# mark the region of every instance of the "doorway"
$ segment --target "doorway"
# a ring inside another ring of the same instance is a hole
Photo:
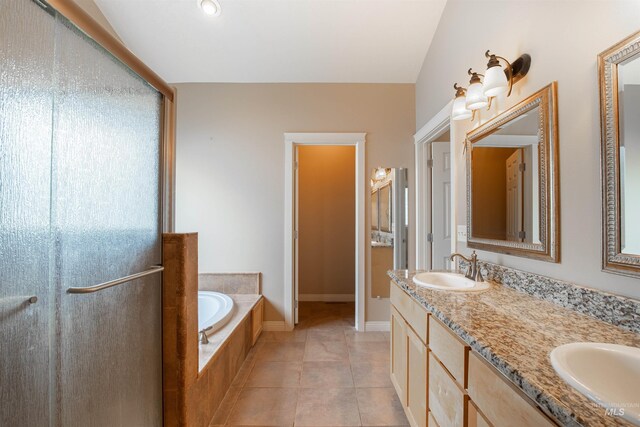
[[[309,145],[296,146],[295,203],[295,220],[294,227],[297,232],[295,241],[294,284],[300,302],[339,303],[351,303],[355,301],[355,193],[355,146]],[[294,323],[298,323],[298,309]]]
[[[448,129],[430,144],[431,158],[427,165],[431,176],[431,231],[428,237],[431,241],[431,269],[450,269],[451,241],[452,228],[451,223],[451,164],[450,133]]]
[[[425,270],[442,269],[451,269],[449,258],[450,254],[455,251],[456,244],[455,231],[455,207],[453,203],[455,192],[455,163],[452,156],[455,136],[450,125],[450,104],[448,104],[414,135],[416,151],[416,268]]]
[[[364,330],[364,309],[365,299],[364,270],[365,236],[365,194],[364,153],[365,133],[285,133],[285,189],[284,212],[285,225],[284,230],[284,322],[282,330],[292,330],[297,322],[300,290],[298,277],[300,270],[299,260],[300,240],[298,201],[297,193],[298,171],[297,165],[298,148],[302,146],[354,146],[355,153],[353,160],[355,171],[355,178],[352,182],[354,190],[354,223],[352,239],[353,243],[352,249],[354,256],[355,272],[351,289],[355,289],[354,295],[355,303],[355,326],[357,330]]]

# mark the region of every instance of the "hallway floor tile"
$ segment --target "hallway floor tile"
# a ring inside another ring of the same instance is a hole
[[[245,375],[237,377],[233,388],[229,390],[213,419],[210,426],[336,426],[407,426],[408,422],[389,378],[389,334],[384,332],[356,332],[354,328],[354,303],[343,303],[300,302],[298,327],[292,332],[264,332],[241,367]]]

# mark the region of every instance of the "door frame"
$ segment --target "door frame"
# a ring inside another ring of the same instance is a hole
[[[284,179],[284,304],[285,330],[293,330],[295,323],[295,263],[296,258],[295,249],[295,187],[295,161],[296,147],[302,145],[323,145],[354,146],[356,151],[355,162],[355,192],[356,196],[355,243],[356,272],[355,277],[355,325],[357,330],[364,331],[365,327],[365,242],[367,235],[365,228],[365,151],[366,133],[284,133],[285,150]]]
[[[428,235],[431,231],[432,211],[431,176],[426,172],[430,158],[430,143],[448,129],[450,133],[450,141],[451,155],[455,156],[455,127],[451,125],[450,115],[452,102],[451,100],[414,135],[416,179],[415,185],[416,191],[415,195],[416,199],[416,269],[430,269],[432,265],[432,245],[427,242]],[[451,164],[451,247],[452,253],[456,251],[457,244],[456,237],[456,163],[452,157]]]

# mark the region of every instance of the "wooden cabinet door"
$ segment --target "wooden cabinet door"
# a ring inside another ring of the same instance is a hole
[[[408,358],[407,395],[407,413],[409,421],[412,427],[426,427],[427,419],[427,389],[428,385],[427,378],[427,350],[426,346],[420,339],[413,330],[407,327],[408,346],[408,350],[407,354]]]
[[[469,381],[468,392],[470,397],[491,424],[497,427],[508,427],[512,426],[527,427],[550,427],[556,425],[546,417],[536,405],[505,377],[491,366],[478,354],[472,352],[469,358]]]
[[[397,392],[403,406],[407,406],[407,349],[408,345],[407,338],[407,327],[404,320],[392,305],[391,308],[391,380]]]

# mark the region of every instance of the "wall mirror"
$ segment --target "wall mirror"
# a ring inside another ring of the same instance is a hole
[[[559,262],[559,230],[558,133],[556,99],[556,83],[554,82],[513,107],[471,131],[467,135],[466,147],[467,163],[467,225],[468,247],[555,262]]]
[[[407,168],[387,168],[381,167],[373,169],[371,177],[371,221],[372,225],[371,236],[371,296],[376,297],[389,297],[389,279],[386,272],[392,269],[408,269],[408,244],[407,240],[408,232],[408,184]]]
[[[599,70],[602,140],[603,231],[603,270],[640,277],[640,107],[640,31],[601,53],[598,58]]]

